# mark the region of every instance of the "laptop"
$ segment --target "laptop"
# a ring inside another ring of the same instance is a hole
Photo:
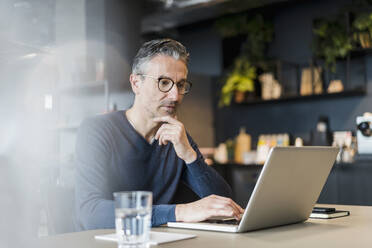
[[[317,147],[276,147],[272,148],[266,161],[240,221],[232,220],[208,220],[204,222],[193,223],[179,222],[167,222],[167,227],[194,229],[227,232],[244,232],[284,225],[303,222],[308,219],[325,183],[338,154],[340,148],[330,147]]]

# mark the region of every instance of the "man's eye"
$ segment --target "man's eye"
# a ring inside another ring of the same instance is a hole
[[[159,83],[163,86],[166,86],[172,83],[170,82],[172,81],[165,79],[162,79],[162,81],[161,79]]]
[[[181,81],[183,82],[179,82],[177,85],[178,88],[183,88],[185,86],[185,82]]]

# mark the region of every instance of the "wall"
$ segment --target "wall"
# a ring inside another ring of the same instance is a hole
[[[98,60],[103,60],[105,65],[105,77],[109,83],[109,92],[108,109],[113,108],[114,104],[119,109],[125,109],[131,106],[134,96],[130,88],[129,79],[132,60],[142,42],[140,34],[140,22],[142,14],[142,2],[133,0],[125,1],[105,0],[107,1],[95,0],[91,0],[86,3],[86,10],[87,48],[87,53],[89,57]],[[91,98],[92,102],[98,102],[102,105],[102,95],[95,99]]]
[[[214,142],[213,113],[213,108],[211,100],[212,98],[212,87],[213,82],[210,77],[205,75],[199,74],[192,74],[188,76],[188,80],[193,83],[192,90],[188,95],[186,95],[180,107],[178,115],[180,120],[184,125],[187,131],[198,145],[200,147],[213,147]]]
[[[130,89],[129,84],[129,75],[131,71],[131,66],[132,60],[141,44],[140,33],[140,22],[142,14],[141,5],[141,1],[136,1],[132,0],[126,1],[121,1],[109,0],[105,2],[105,13],[106,21],[105,28],[106,50],[107,79],[109,80],[112,91],[127,91]]]
[[[179,113],[180,119],[184,124],[187,130],[199,147],[213,147],[215,142],[215,135],[213,109],[213,105],[212,100],[214,96],[213,87],[215,83],[214,78],[221,74],[222,64],[222,57],[221,42],[220,38],[214,29],[210,22],[206,22],[181,28],[178,32],[178,37],[173,37],[184,44],[190,53],[189,74],[188,79],[193,83],[192,90],[185,98]]]

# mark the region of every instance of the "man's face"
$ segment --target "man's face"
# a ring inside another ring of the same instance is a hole
[[[143,74],[152,76],[148,77],[145,76],[141,78],[141,84],[139,88],[139,94],[135,97],[139,97],[139,100],[146,111],[153,117],[166,116],[166,115],[175,116],[177,109],[183,98],[183,95],[179,94],[179,91],[176,85],[179,82],[187,79],[187,67],[183,61],[174,59],[173,57],[162,55],[158,55],[150,60],[149,62],[143,65],[144,69]],[[175,84],[173,86],[168,92],[163,92],[158,89],[158,78],[168,78],[173,80]]]

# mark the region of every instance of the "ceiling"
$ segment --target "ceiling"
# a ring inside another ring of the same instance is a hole
[[[198,22],[219,17],[224,15],[236,13],[251,9],[265,6],[273,4],[297,1],[300,0],[146,0],[145,5],[146,13],[142,21],[142,33],[154,33],[161,32],[165,30]]]

